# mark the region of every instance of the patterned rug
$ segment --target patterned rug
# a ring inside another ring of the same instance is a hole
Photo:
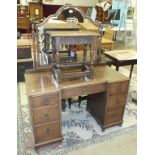
[[[103,132],[101,128],[89,112],[86,111],[86,106],[87,102],[85,101],[82,102],[79,109],[77,102],[73,103],[70,110],[68,106],[68,102],[65,111],[62,111],[62,131],[64,139],[63,141],[58,143],[46,145],[47,146],[42,147],[35,151],[33,148],[33,142],[32,127],[29,118],[29,114],[28,103],[27,99],[25,83],[18,83],[17,88],[18,86],[18,95],[17,93],[18,101],[17,107],[18,109],[18,155],[38,155],[36,154],[43,155],[59,155],[64,154],[73,150],[81,149],[82,148],[111,139],[117,136],[129,133],[136,129],[136,110],[137,108],[136,103],[137,99],[136,98],[136,75],[133,74],[132,79],[130,83],[130,88],[125,111],[124,118],[124,122],[122,126],[117,126],[109,128],[104,131]],[[119,71],[125,73],[123,74],[128,74],[127,70],[123,68]]]

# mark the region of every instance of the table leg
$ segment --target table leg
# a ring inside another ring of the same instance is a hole
[[[78,107],[80,107],[82,99],[81,95],[80,97],[79,95],[79,102]]]
[[[90,51],[90,65],[91,63],[90,68],[90,79],[93,79],[94,73],[93,59],[94,57],[94,46],[90,44],[89,43]]]
[[[119,71],[119,65],[117,65],[116,68],[117,71]]]
[[[69,106],[69,110],[71,107],[71,98],[66,99],[68,100]]]
[[[131,79],[133,69],[134,65],[135,64],[132,64],[130,70],[129,80],[130,79]]]
[[[34,28],[35,30],[35,26],[36,25],[32,24],[32,45],[34,58],[33,64],[33,68],[36,69],[37,67],[37,62],[36,51],[35,43],[36,39],[35,36],[35,32]]]
[[[83,57],[83,64],[87,63],[86,62],[87,49],[87,44],[84,44],[84,48]]]

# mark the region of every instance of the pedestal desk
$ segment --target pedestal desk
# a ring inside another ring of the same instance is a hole
[[[94,79],[88,80],[87,81],[78,79],[72,80],[65,80],[60,84],[55,85],[52,81],[51,71],[38,72],[34,72],[26,71],[25,78],[27,90],[27,94],[29,99],[30,110],[33,130],[34,140],[34,147],[38,147],[46,144],[62,140],[63,139],[62,134],[62,122],[61,109],[62,99],[66,99],[74,96],[78,96],[87,95],[87,109],[95,118],[101,126],[104,129],[111,126],[123,124],[123,115],[124,113],[129,84],[129,79],[116,71],[107,66],[99,66],[94,68]]]

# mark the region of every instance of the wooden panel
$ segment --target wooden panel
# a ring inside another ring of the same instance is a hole
[[[17,17],[25,17],[29,16],[29,10],[27,5],[17,5]]]
[[[50,123],[38,126],[35,127],[35,129],[36,137],[35,142],[38,143],[50,140],[57,138],[59,138],[61,136],[60,133],[60,123],[58,122],[56,123]]]
[[[17,18],[17,28],[22,29],[29,29],[30,27],[30,22],[29,17],[21,17]]]
[[[77,87],[71,88],[66,89],[68,90],[62,90],[62,98],[66,98],[74,96],[78,96],[83,95],[92,94],[102,92],[106,90],[106,85],[104,84],[97,84],[95,85],[90,85],[78,87],[76,88]]]
[[[129,86],[128,81],[124,81],[126,82],[122,82],[111,84],[110,87],[110,94],[120,93],[121,92],[127,92],[128,90],[128,84]]]
[[[119,108],[115,109],[112,109],[107,113],[106,114],[105,124],[107,125],[111,123],[115,123],[121,121],[123,117],[123,114],[124,108]]]
[[[30,17],[31,18],[38,19],[42,19],[43,17],[43,4],[38,2],[29,2]]]
[[[33,120],[35,125],[54,121],[59,121],[60,117],[60,109],[58,105],[55,105],[50,108],[42,108],[33,110]]]
[[[124,106],[126,102],[127,93],[123,93],[121,94],[111,95],[109,101],[108,106],[107,104],[108,108],[109,109],[110,109]]]
[[[39,96],[33,97],[31,99],[32,108],[36,108],[44,106],[50,106],[56,104],[60,103],[59,102],[59,98],[57,92],[56,94],[52,94]]]

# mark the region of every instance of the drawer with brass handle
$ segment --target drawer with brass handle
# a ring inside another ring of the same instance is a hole
[[[35,125],[54,121],[59,121],[60,119],[60,110],[59,105],[54,105],[50,108],[42,108],[34,109],[33,112],[33,121]]]
[[[67,88],[69,89],[62,90],[62,98],[68,98],[74,96],[78,96],[92,94],[102,92],[106,90],[106,84],[101,83],[99,84],[89,85],[76,87],[72,88]]]
[[[55,94],[51,94],[39,96],[31,97],[31,104],[32,108],[37,108],[45,106],[50,106],[56,104],[60,103],[59,102],[59,94],[57,93]]]
[[[50,140],[57,138],[59,138],[61,136],[60,133],[60,123],[58,122],[54,122],[56,123],[52,123],[44,124],[39,126],[35,126],[35,142],[38,143],[44,142]]]

